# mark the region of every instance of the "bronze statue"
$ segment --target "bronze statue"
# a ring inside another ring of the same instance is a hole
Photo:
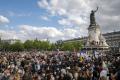
[[[95,16],[95,12],[97,12],[98,8],[98,6],[96,10],[92,10],[90,16],[90,23],[91,25],[94,24],[96,25]]]

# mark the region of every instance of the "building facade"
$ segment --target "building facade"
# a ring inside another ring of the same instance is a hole
[[[119,52],[120,52],[120,31],[116,31],[118,32],[113,32],[104,34],[105,37],[107,42],[110,47],[111,51],[116,53]]]
[[[18,41],[20,40],[14,39],[3,39],[5,40],[1,39],[0,41],[3,43],[6,43],[13,44]]]

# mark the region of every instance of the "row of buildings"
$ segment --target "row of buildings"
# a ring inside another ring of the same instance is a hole
[[[12,44],[20,40],[16,39],[1,39],[0,37],[0,42],[5,43],[7,43]]]
[[[102,35],[105,37],[105,38],[108,45],[109,45],[110,49],[111,52],[116,53],[120,52],[120,31],[115,31],[117,32],[106,33]],[[85,45],[87,41],[87,37],[82,37],[80,38],[76,38],[68,40],[63,41],[65,42],[78,41],[82,41],[84,44]]]

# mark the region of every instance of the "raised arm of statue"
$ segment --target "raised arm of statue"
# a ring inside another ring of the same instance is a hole
[[[92,12],[97,12],[98,11],[98,7],[97,5],[97,9]]]

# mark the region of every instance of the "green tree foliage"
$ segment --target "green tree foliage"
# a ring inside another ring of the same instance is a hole
[[[56,45],[53,43],[51,43],[49,47],[51,48],[48,50],[52,51],[56,50]]]
[[[40,41],[36,39],[36,40],[33,41],[33,48],[37,50],[40,50],[41,48],[41,41]]]
[[[19,42],[21,41],[16,41],[16,42],[10,45],[11,52],[12,51],[23,51],[24,50],[24,46],[23,43]]]
[[[82,46],[83,48],[83,43],[80,41],[76,41],[72,43],[74,45],[74,49],[77,51],[81,50]]]
[[[9,51],[10,49],[10,44],[8,42],[4,42],[4,44],[2,41],[1,46],[1,50],[4,51]]]
[[[50,45],[49,41],[42,41],[41,44],[41,49],[44,50],[49,50],[50,49]]]
[[[61,49],[65,51],[67,50],[68,51],[73,51],[74,47],[74,45],[72,43],[68,42],[65,43],[64,42]]]
[[[12,44],[10,44],[7,42],[0,42],[0,49],[4,51],[21,51],[25,50],[29,51],[33,50],[46,51],[51,51],[59,49],[59,50],[68,51],[79,51],[83,46],[82,47],[83,43],[80,41],[66,42],[64,42],[60,40],[55,43],[51,43],[48,41],[43,41],[35,39],[36,40],[27,40],[23,43],[20,41],[18,41]]]
[[[70,51],[77,51],[82,50],[80,49],[84,46],[83,45],[81,41],[75,41],[71,42],[65,42],[62,44],[62,48],[61,49],[65,51],[67,50]]]
[[[24,48],[27,50],[34,50],[32,49],[39,50],[50,50],[51,48],[50,47],[51,43],[48,41],[42,41],[35,39],[37,40],[28,40],[24,42]]]
[[[24,43],[24,48],[27,50],[32,50],[34,48],[33,45],[33,40],[26,40]]]

